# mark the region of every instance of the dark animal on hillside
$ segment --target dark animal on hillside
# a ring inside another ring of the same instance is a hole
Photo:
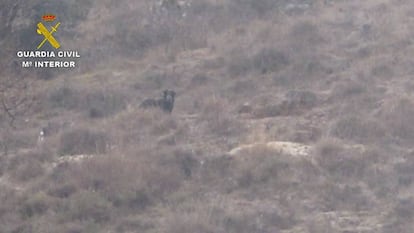
[[[147,108],[159,107],[160,108],[164,111],[170,113],[172,112],[174,106],[175,96],[176,93],[174,91],[170,90],[164,90],[163,93],[163,98],[159,99],[147,99],[143,101],[139,107],[142,108],[146,109]]]

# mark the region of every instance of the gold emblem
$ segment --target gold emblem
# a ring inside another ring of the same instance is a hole
[[[40,21],[37,25],[37,33],[44,36],[44,40],[41,42],[37,48],[38,49],[40,49],[44,44],[47,41],[56,49],[60,47],[60,45],[58,41],[54,38],[52,34],[57,31],[58,27],[60,26],[60,22],[59,22],[54,26],[52,26],[50,31],[47,29],[45,25],[41,22]],[[55,20],[56,16],[50,14],[48,15],[44,15],[42,18],[43,20],[47,22],[51,22]]]

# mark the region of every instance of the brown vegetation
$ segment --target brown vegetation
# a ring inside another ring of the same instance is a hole
[[[0,63],[0,232],[74,232],[269,233],[279,232],[342,233],[360,232],[375,233],[411,232],[413,215],[414,155],[412,145],[414,136],[412,63],[411,20],[414,5],[409,1],[318,1],[229,0],[167,1],[160,5],[156,1],[102,0],[55,2],[6,0],[0,3],[0,43],[5,48]],[[21,69],[14,52],[34,48],[33,31],[40,16],[47,9],[58,16],[63,26],[56,35],[65,47],[80,50],[79,67],[73,70],[39,70]],[[172,114],[166,114],[157,108],[141,109],[138,103],[167,89],[177,91]],[[38,140],[39,130],[45,126],[50,130],[42,141]]]

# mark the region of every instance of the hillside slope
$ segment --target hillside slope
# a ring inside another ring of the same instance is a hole
[[[353,232],[374,233],[412,233],[414,212],[413,186],[414,100],[412,93],[414,82],[411,78],[413,46],[412,35],[414,4],[409,1],[371,0],[366,1],[268,0],[132,1],[74,1],[63,4],[46,1],[5,1],[0,4],[0,19],[7,23],[0,28],[0,42],[7,50],[2,52],[0,84],[2,102],[14,109],[0,112],[0,232],[72,232],[267,233],[349,233]],[[29,70],[16,67],[15,51],[31,48],[33,23],[47,10],[61,17],[62,27],[58,38],[66,47],[80,52],[79,66],[72,70]],[[156,108],[144,109],[138,107],[145,98],[159,98],[165,88],[177,92],[172,114],[167,114]],[[39,133],[43,127],[46,135],[40,140]],[[21,106],[12,104],[24,100]]]

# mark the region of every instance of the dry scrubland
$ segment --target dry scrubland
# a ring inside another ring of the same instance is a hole
[[[198,0],[178,11],[174,8],[161,11],[149,1],[119,0],[53,2],[5,0],[0,3],[1,34],[0,43],[5,48],[0,59],[2,100],[11,105],[23,92],[13,90],[15,80],[30,84],[26,90],[30,103],[13,110],[16,118],[11,128],[9,115],[3,111],[0,116],[0,232],[29,233],[127,232],[154,233],[412,233],[414,213],[414,82],[412,78],[414,46],[414,4],[407,0],[333,0],[329,1],[247,0]],[[54,11],[62,20],[60,39],[65,46],[80,49],[82,58],[78,69],[66,72],[47,71],[25,72],[12,63],[15,50],[33,47],[32,36],[34,25],[29,16],[36,18],[45,7]],[[171,115],[137,108],[144,98],[157,96],[166,88],[177,91],[175,108]],[[42,144],[36,141],[39,129],[46,124],[50,133]]]

